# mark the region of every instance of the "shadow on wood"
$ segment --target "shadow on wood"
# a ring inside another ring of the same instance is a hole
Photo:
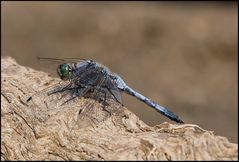
[[[38,96],[30,102],[26,102],[27,98],[38,91],[58,82],[60,79],[52,78],[43,72],[36,71],[32,69],[18,65],[13,59],[9,57],[1,58],[1,135],[2,139],[1,146],[1,160],[237,160],[238,145],[231,143],[224,137],[214,135],[213,132],[204,130],[197,125],[189,124],[184,124],[180,125],[176,124],[164,123],[151,127],[147,125],[126,108],[118,105],[113,102],[108,106],[115,109],[114,113],[110,115],[103,110],[101,105],[93,100],[83,98],[60,107],[56,102],[59,96],[46,97],[42,96]],[[95,118],[78,118],[81,111],[92,106],[94,111],[88,115]]]

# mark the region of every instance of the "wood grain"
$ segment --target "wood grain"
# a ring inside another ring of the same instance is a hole
[[[112,102],[109,106],[117,109],[112,115],[107,115],[100,104],[91,99],[83,98],[77,100],[77,102],[72,102],[59,107],[56,102],[58,96],[46,97],[39,95],[29,102],[25,102],[29,96],[42,89],[59,82],[59,79],[51,78],[48,74],[18,65],[11,57],[5,57],[1,59],[1,156],[1,160],[238,160],[238,145],[230,142],[224,137],[214,135],[212,131],[205,130],[194,124],[178,124],[165,122],[161,124],[151,127],[147,125],[125,107],[120,106]],[[92,125],[92,120],[80,120],[79,113],[82,108],[87,108],[92,105],[98,114],[91,113],[96,118]]]

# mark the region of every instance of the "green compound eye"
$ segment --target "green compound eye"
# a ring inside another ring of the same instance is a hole
[[[69,64],[65,63],[60,65],[59,66],[57,70],[58,74],[62,80],[69,80],[71,76],[71,68]]]

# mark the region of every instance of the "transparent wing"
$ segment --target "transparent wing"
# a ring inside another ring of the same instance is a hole
[[[56,71],[58,66],[61,64],[66,63],[79,63],[87,59],[79,58],[53,58],[41,57],[37,57],[37,60],[39,64],[41,69],[44,71],[51,73],[52,75],[56,77],[58,76]]]
[[[54,104],[59,103],[63,97],[67,98],[67,97],[69,98],[71,94],[69,92],[67,96],[66,93],[64,93],[66,89],[70,89],[71,84],[69,82],[65,82],[61,81],[57,83],[56,83],[41,90],[35,93],[28,97],[26,101],[29,103],[31,102],[36,103],[43,102],[51,104],[50,103],[54,102]],[[58,92],[62,92],[63,93],[58,93]]]
[[[109,90],[109,91],[114,99],[115,100],[123,105],[122,97],[122,93],[118,90]]]
[[[121,94],[118,88],[115,84],[113,80],[107,75],[103,73],[102,72],[103,68],[104,67],[100,68],[101,67],[95,68],[95,66],[90,66],[90,65],[86,68],[82,68],[76,69],[76,71],[72,80],[75,84],[80,85],[84,84],[88,86],[92,86],[95,90],[94,93],[92,93],[90,97],[93,98],[99,98],[103,96],[108,99],[113,99],[117,102],[122,104],[122,99]]]
[[[86,59],[80,58],[52,58],[42,57],[38,57],[36,58],[40,61],[44,61],[55,62],[59,64],[62,63],[69,62],[72,63],[70,62],[74,63],[77,63],[83,61],[87,60]]]
[[[101,69],[95,69],[92,67],[76,73],[75,77],[69,82],[65,82],[62,84],[57,84],[51,87],[52,88],[47,88],[39,93],[44,95],[44,103],[47,103],[46,106],[47,107],[59,105],[60,106],[72,102],[74,102],[81,97],[92,98],[85,101],[87,102],[83,108],[81,108],[79,114],[80,122],[86,121],[90,121],[91,124],[95,124],[104,120],[117,110],[118,108],[122,106],[122,100],[121,93],[113,82],[109,77],[102,74]],[[65,62],[79,63],[79,61],[85,61],[85,59],[77,59],[73,62],[74,58],[58,59],[60,58],[37,58],[42,61],[47,62],[51,65],[55,62],[56,66],[55,69],[61,63]],[[114,101],[121,104],[116,104],[119,106],[110,105],[109,107],[109,102]],[[97,106],[94,104],[99,104],[102,106]]]
[[[70,84],[72,83],[68,82],[61,81],[61,82],[48,87],[34,94],[27,99],[27,102],[29,102],[35,98],[37,100],[38,98],[41,102],[42,98],[46,103],[50,101],[50,102],[53,101],[56,103],[60,103],[60,105],[61,105],[68,102],[68,101],[72,100],[77,97],[85,95],[82,93],[85,93],[85,88],[84,90],[79,87],[77,86],[79,85]],[[37,57],[37,58],[39,62],[43,67],[47,67],[46,71],[47,71],[53,74],[56,74],[56,70],[59,65],[59,64],[66,63],[66,62],[69,63],[69,62],[74,63],[80,63],[78,62],[83,61],[86,59],[78,58],[51,58],[41,57]],[[53,98],[56,100],[55,102],[53,99]],[[53,71],[54,69],[54,73]]]
[[[82,109],[81,110],[79,114],[80,123],[82,124],[84,123],[88,123],[88,125],[94,125],[106,119],[119,109],[122,105],[122,99],[121,94],[119,90],[117,90],[116,86],[114,87],[107,85],[105,85],[107,82],[108,77],[102,76],[98,76],[101,78],[98,78],[97,83],[93,84],[95,85],[89,88],[91,89],[86,93],[84,97],[90,98],[94,100],[86,100],[88,101],[87,106]],[[101,106],[97,105],[101,103]],[[115,103],[119,103],[120,104],[115,104]],[[113,103],[112,101],[114,101],[114,105]],[[108,104],[111,103],[113,104]]]

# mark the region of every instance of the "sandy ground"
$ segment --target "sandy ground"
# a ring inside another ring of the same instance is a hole
[[[176,113],[187,123],[197,124],[205,129],[214,131],[216,135],[227,136],[231,142],[237,142],[238,128],[237,74],[237,3],[197,3],[133,2],[113,2],[109,3],[77,2],[1,2],[2,14],[2,54],[14,57],[20,64],[55,73],[55,66],[44,68],[37,63],[36,56],[47,57],[68,57],[89,58],[102,63],[118,74],[133,88]],[[168,120],[157,112],[131,97],[124,95],[124,104],[149,125],[155,125]]]

